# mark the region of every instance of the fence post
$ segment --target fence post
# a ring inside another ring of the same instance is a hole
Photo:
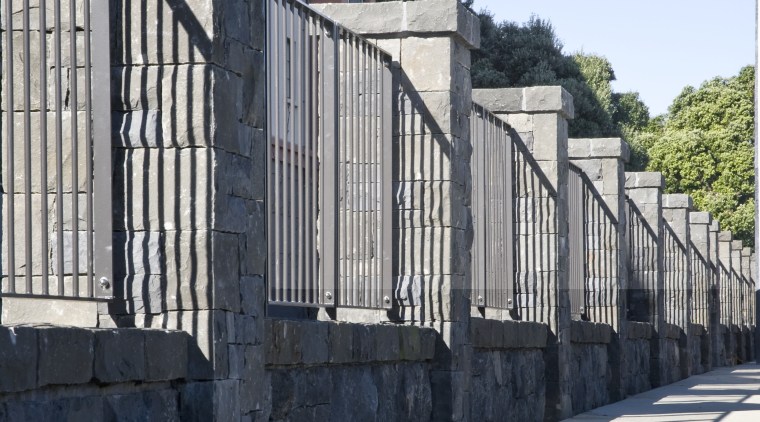
[[[716,220],[713,220],[709,227],[710,244],[709,255],[712,273],[712,281],[710,291],[710,319],[713,330],[711,335],[712,341],[712,367],[723,366],[725,361],[725,348],[723,340],[722,310],[720,286],[720,275],[719,242],[720,223]]]
[[[692,312],[692,323],[701,325],[706,331],[703,338],[701,353],[708,356],[701,356],[701,364],[694,373],[701,373],[711,370],[712,364],[713,344],[712,340],[715,327],[711,318],[711,294],[713,279],[712,265],[710,260],[711,240],[710,226],[712,222],[712,214],[705,212],[691,212],[690,217],[690,233],[692,252],[692,269],[693,291],[694,298]]]
[[[570,334],[571,319],[568,286],[568,181],[569,163],[567,153],[567,120],[574,118],[574,108],[571,95],[560,86],[547,86],[527,88],[488,89],[473,90],[473,100],[508,122],[513,129],[512,135],[513,141],[521,143],[534,162],[553,191],[542,193],[546,198],[526,197],[534,203],[554,202],[556,215],[549,225],[541,228],[528,240],[536,242],[543,237],[551,239],[546,246],[537,243],[528,247],[540,252],[545,257],[546,268],[528,264],[530,257],[519,256],[516,263],[518,280],[522,275],[519,271],[530,271],[547,290],[550,299],[545,303],[535,303],[536,313],[532,318],[541,321],[548,321],[551,334],[547,350],[549,356],[546,368],[547,382],[546,419],[561,419],[571,416],[572,405],[570,361],[571,357]]]
[[[625,183],[626,193],[629,199],[629,213],[627,217],[630,221],[631,232],[628,236],[629,281],[628,300],[628,319],[635,321],[650,322],[655,330],[650,343],[650,381],[653,388],[667,383],[666,373],[668,364],[664,350],[665,332],[663,259],[662,236],[663,230],[662,207],[662,190],[664,186],[664,179],[661,173],[626,173]]]
[[[570,162],[580,168],[592,183],[596,192],[609,210],[616,221],[610,222],[598,215],[593,217],[607,222],[606,231],[612,235],[598,241],[600,249],[595,256],[599,254],[606,256],[606,261],[614,265],[597,267],[601,271],[606,271],[605,275],[593,275],[594,278],[601,278],[610,284],[606,290],[613,293],[601,314],[607,316],[606,320],[600,321],[611,325],[615,334],[609,355],[611,360],[612,376],[610,383],[611,401],[621,400],[625,395],[625,382],[623,376],[626,372],[624,367],[627,363],[625,347],[623,343],[626,338],[626,291],[628,284],[628,271],[625,250],[625,236],[627,226],[625,196],[625,164],[629,159],[630,151],[627,143],[619,138],[575,139],[570,138],[568,142],[568,155]],[[600,237],[595,232],[594,237]]]
[[[731,269],[732,261],[732,244],[733,237],[731,231],[721,231],[718,236],[719,244],[719,269],[720,279],[719,283],[720,295],[720,308],[722,329],[724,333],[723,341],[725,354],[723,365],[730,366],[735,364],[735,339],[733,332],[734,316],[732,312],[733,302],[732,287],[734,283]]]
[[[389,314],[394,319],[433,326],[442,334],[431,374],[433,397],[433,419],[447,420],[465,418],[469,411],[468,371],[472,348],[468,341],[469,332],[471,277],[470,253],[472,234],[470,221],[471,153],[469,118],[471,109],[470,50],[480,47],[479,19],[460,4],[453,1],[419,1],[354,4],[316,4],[312,6],[350,30],[373,40],[394,58],[394,105],[393,150],[393,273],[394,307]],[[348,314],[346,310],[338,309],[336,315]]]
[[[689,214],[693,206],[692,197],[682,194],[663,195],[663,218],[666,224],[666,230],[672,230],[670,234],[678,241],[665,246],[665,260],[666,294],[665,298],[666,313],[671,312],[674,317],[673,321],[682,329],[679,344],[681,379],[691,376],[691,363],[689,357],[690,346],[692,339],[690,332],[690,322],[693,290],[692,283],[691,256]],[[668,292],[669,286],[672,290]]]

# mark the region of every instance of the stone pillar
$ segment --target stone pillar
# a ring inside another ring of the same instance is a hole
[[[715,327],[711,318],[711,294],[713,279],[713,275],[710,251],[712,215],[707,212],[690,212],[690,235],[692,248],[693,304],[691,316],[692,323],[703,325],[709,340],[706,343],[707,347],[702,349],[702,353],[706,353],[710,356],[702,356],[702,361],[706,363],[705,371],[709,371],[712,364],[713,334]]]
[[[664,186],[664,179],[661,173],[636,172],[625,174],[626,179],[625,186],[629,201],[629,261],[628,315],[630,320],[652,323],[654,334],[650,343],[650,380],[653,388],[661,385],[665,377],[667,361],[660,360],[665,334],[663,258],[662,239],[663,226],[662,193]]]
[[[673,323],[681,328],[681,334],[679,344],[679,360],[682,379],[689,377],[692,371],[689,355],[690,346],[693,339],[690,335],[690,322],[692,302],[692,281],[689,222],[689,213],[693,206],[692,197],[682,194],[663,195],[663,217],[665,224],[666,236],[671,236],[677,239],[678,245],[663,243],[665,271],[665,303],[666,315],[673,315],[673,319],[667,322]]]
[[[720,282],[719,286],[720,290],[720,304],[721,322],[724,327],[724,338],[725,358],[724,365],[731,365],[735,364],[735,338],[733,334],[732,326],[735,318],[732,312],[733,302],[733,298],[731,292],[734,283],[731,270],[732,260],[731,245],[733,238],[732,233],[728,231],[721,231],[718,236],[719,244],[719,264]]]
[[[593,184],[594,196],[600,198],[605,204],[615,221],[606,221],[615,237],[615,244],[605,245],[607,239],[599,243],[604,248],[600,253],[614,256],[610,262],[614,262],[617,266],[606,269],[610,272],[602,278],[610,283],[609,289],[614,292],[612,300],[606,304],[614,309],[610,312],[602,312],[606,315],[612,315],[613,319],[609,321],[598,321],[609,323],[612,327],[615,334],[608,348],[612,373],[610,389],[610,401],[621,400],[624,396],[625,382],[620,375],[626,373],[623,367],[628,364],[624,355],[625,349],[621,343],[627,338],[626,319],[628,278],[626,232],[628,225],[626,213],[625,182],[625,165],[630,156],[630,150],[627,143],[619,138],[601,138],[597,139],[568,139],[568,155],[570,162],[580,168]]]
[[[752,250],[749,246],[742,249],[742,318],[743,322],[742,329],[742,333],[744,344],[744,361],[746,362],[754,359],[754,349],[753,330],[751,326],[751,314],[750,316],[752,297],[754,294],[754,289],[751,285],[751,274],[750,274]]]
[[[432,326],[440,332],[434,367],[431,372],[434,420],[463,420],[469,418],[469,368],[471,357],[469,330],[471,280],[470,253],[472,234],[470,201],[471,189],[469,116],[471,107],[470,51],[480,45],[479,19],[455,0],[424,0],[413,2],[392,2],[361,4],[325,4],[313,6],[347,28],[368,38],[393,56],[395,83],[399,88],[394,107],[394,179],[396,218],[394,222],[394,276],[395,306],[390,318],[402,322]]]
[[[713,328],[711,333],[712,355],[712,367],[722,366],[725,361],[725,352],[722,339],[723,334],[723,329],[721,325],[721,311],[719,259],[719,251],[718,234],[720,231],[720,224],[717,220],[713,220],[709,227],[709,256],[712,272],[712,280],[710,290],[710,324]]]
[[[119,300],[101,308],[100,325],[173,328],[187,331],[191,336],[189,381],[181,393],[183,409],[202,409],[202,413],[182,415],[191,420],[236,420],[257,410],[264,375],[261,343],[265,298],[264,280],[266,256],[265,234],[266,121],[265,42],[266,29],[265,0],[231,1],[199,0],[172,2],[148,0],[144,2],[112,1],[112,89],[114,169],[114,287]]]
[[[567,136],[567,120],[575,117],[571,94],[558,86],[473,90],[473,100],[509,123],[513,130],[511,134],[514,142],[518,145],[516,160],[525,163],[526,169],[535,166],[531,171],[541,173],[525,200],[532,204],[554,203],[556,211],[555,224],[550,224],[546,232],[539,233],[533,239],[548,239],[548,245],[538,244],[541,240],[534,240],[533,249],[549,249],[541,252],[548,255],[550,269],[535,276],[540,285],[547,290],[548,302],[536,304],[535,320],[548,322],[551,333],[547,351],[546,372],[547,376],[546,419],[562,419],[572,415],[570,368],[570,310],[568,276],[568,208],[567,185],[568,175]],[[516,261],[518,277],[535,273],[536,269],[528,265],[530,253]],[[550,186],[540,187],[543,182]]]

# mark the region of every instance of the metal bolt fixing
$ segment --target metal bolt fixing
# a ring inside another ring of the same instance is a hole
[[[109,280],[105,277],[101,277],[103,278],[100,278],[99,283],[102,289],[108,289],[110,288],[110,284]]]

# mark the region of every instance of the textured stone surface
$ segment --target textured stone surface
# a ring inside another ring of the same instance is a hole
[[[22,391],[34,389],[37,385],[37,363],[38,355],[37,334],[34,328],[19,326],[0,327],[0,393]]]
[[[93,334],[90,330],[59,327],[42,327],[38,332],[38,382],[39,386],[62,384],[79,384],[89,382],[93,376],[94,340]]]
[[[501,420],[505,417],[523,421],[544,421],[545,392],[546,386],[544,356],[541,350],[510,350],[506,351],[475,351],[472,356],[471,405],[471,414],[472,420],[492,421]]]
[[[606,345],[594,344],[581,344],[573,343],[572,348],[571,371],[573,381],[572,386],[572,402],[574,415],[606,404],[610,401],[608,383],[610,379],[608,354]]]

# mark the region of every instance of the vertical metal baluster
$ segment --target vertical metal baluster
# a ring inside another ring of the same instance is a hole
[[[372,53],[372,59],[371,74],[373,77],[370,91],[371,107],[370,118],[371,116],[371,133],[370,144],[371,148],[370,157],[370,170],[371,191],[369,197],[371,228],[370,232],[372,237],[371,248],[372,246],[371,270],[373,299],[373,303],[377,307],[382,307],[382,300],[378,275],[379,256],[377,248],[378,230],[378,214],[379,202],[377,198],[377,189],[379,180],[378,175],[378,147],[379,143],[378,134],[378,95],[379,63],[378,59],[380,54],[378,49],[373,46]]]
[[[285,277],[285,251],[282,238],[283,234],[284,219],[286,212],[282,190],[286,182],[282,146],[286,137],[285,120],[288,105],[286,95],[287,72],[286,27],[286,16],[287,10],[284,0],[279,0],[275,17],[276,23],[275,41],[276,51],[273,57],[277,60],[274,91],[276,92],[276,97],[271,103],[278,114],[275,117],[274,158],[274,166],[275,170],[274,179],[274,206],[275,224],[274,228],[275,248],[275,300],[279,302],[284,301]]]
[[[362,40],[359,45],[359,52],[361,61],[358,75],[360,76],[360,103],[359,124],[360,128],[359,141],[359,183],[358,187],[359,201],[359,215],[358,213],[360,244],[359,242],[360,258],[359,264],[360,284],[360,306],[370,306],[368,294],[366,264],[367,266],[367,252],[366,243],[367,239],[366,200],[367,193],[366,178],[366,152],[367,132],[368,128],[367,121],[367,43]]]
[[[78,82],[77,78],[76,17],[76,0],[70,0],[70,77],[70,101],[69,105],[71,114],[71,145],[72,175],[71,179],[72,189],[71,196],[72,206],[71,211],[72,233],[72,248],[71,252],[72,272],[72,297],[79,297],[79,226],[78,222],[79,216],[79,206],[78,202],[79,188],[79,179],[78,170],[79,156],[78,151],[79,147],[78,130]]]
[[[12,1],[6,0],[6,66],[6,77],[7,91],[6,95],[7,105],[6,109],[7,149],[7,167],[5,172],[7,199],[7,254],[8,258],[7,265],[9,287],[8,292],[12,294],[16,293],[15,266],[15,197],[15,184],[14,155],[15,139],[14,128],[15,124],[14,119],[15,106],[14,97],[14,66],[13,59],[14,55],[13,48],[13,14]]]
[[[308,130],[302,150],[304,157],[304,185],[305,190],[303,200],[304,216],[305,220],[301,221],[304,232],[304,238],[306,255],[304,259],[304,282],[307,287],[305,294],[305,300],[309,303],[315,303],[314,292],[318,291],[318,287],[315,283],[316,280],[311,277],[312,261],[313,255],[316,251],[312,242],[312,232],[313,228],[312,215],[312,183],[314,179],[311,176],[312,147],[315,137],[316,123],[318,117],[315,106],[316,96],[314,90],[314,76],[316,72],[315,68],[314,41],[317,35],[314,25],[315,16],[308,13],[306,24],[306,43],[304,47],[307,52],[307,94],[308,110],[306,114],[308,121]]]
[[[381,198],[382,213],[380,218],[381,226],[381,244],[380,248],[382,260],[381,274],[382,292],[384,307],[388,309],[392,307],[392,258],[392,184],[393,177],[392,168],[392,119],[394,92],[393,79],[390,60],[382,67],[382,80],[381,89],[382,107],[379,114],[382,118],[380,143],[382,175],[380,179],[382,183]]]
[[[24,271],[26,286],[26,294],[32,294],[32,217],[33,213],[32,208],[32,200],[31,191],[32,187],[31,178],[32,174],[31,163],[31,91],[30,80],[31,72],[30,23],[30,4],[29,0],[23,0],[23,63],[24,73],[23,77],[24,95],[24,171],[24,185],[25,213],[24,217],[25,225],[25,246],[24,250],[25,256],[25,267]],[[6,33],[6,36],[12,36],[12,33]]]
[[[297,182],[297,188],[295,193],[297,206],[297,223],[292,230],[296,231],[297,266],[296,274],[297,288],[296,301],[303,303],[305,298],[304,292],[305,288],[303,276],[303,259],[305,252],[303,235],[305,230],[304,213],[305,207],[303,189],[303,156],[308,126],[306,107],[307,102],[306,93],[306,39],[305,34],[308,11],[299,7],[298,26],[297,60],[299,64],[299,70],[297,74],[300,114],[299,135],[294,148],[297,158],[293,164],[297,170],[297,178],[293,177]]]
[[[349,37],[347,33],[342,33],[340,40],[340,57],[342,61],[339,74],[340,81],[340,93],[342,100],[342,118],[340,124],[341,135],[340,152],[340,167],[343,173],[343,177],[340,187],[343,199],[342,206],[342,214],[339,225],[341,233],[342,267],[343,271],[340,283],[341,291],[347,293],[349,289],[350,260],[350,255],[348,249],[348,230],[349,204],[351,200],[349,186],[349,160],[348,155],[350,151],[348,147],[349,141],[348,135],[349,131],[350,114],[349,107],[349,78],[350,74],[349,59],[350,50],[349,47]],[[349,298],[348,293],[342,300]]]
[[[272,160],[274,151],[272,147],[273,134],[276,134],[277,128],[275,123],[278,109],[276,99],[276,85],[280,73],[274,60],[277,36],[277,23],[274,12],[277,8],[276,0],[267,0],[266,5],[267,26],[266,35],[267,102],[270,108],[267,114],[266,165],[266,180],[267,192],[266,196],[267,218],[267,240],[268,248],[267,271],[267,300],[271,302],[274,298],[273,292],[277,290],[277,280],[275,276],[275,263],[276,249],[273,242],[273,213],[276,209],[274,191],[272,183],[276,180],[276,174],[272,174],[274,167]]]
[[[344,140],[347,145],[346,168],[348,173],[346,186],[348,199],[346,202],[347,238],[348,238],[346,252],[348,269],[346,281],[345,304],[355,305],[356,301],[354,250],[354,222],[355,196],[353,187],[355,183],[355,165],[354,161],[355,153],[355,118],[354,113],[356,91],[354,83],[355,78],[354,57],[354,53],[355,43],[354,38],[351,34],[347,34],[348,41],[347,46],[349,60],[347,70],[349,76],[348,81],[348,95],[347,122],[348,126],[347,133],[348,137]]]
[[[87,217],[86,242],[87,270],[87,293],[88,297],[94,297],[93,268],[93,167],[93,155],[94,141],[91,124],[92,120],[91,59],[91,46],[90,39],[91,35],[90,14],[90,0],[84,0],[84,37],[85,91],[85,110],[86,114],[85,119],[86,147],[86,211]]]
[[[41,153],[40,166],[41,208],[41,240],[40,251],[42,270],[42,295],[48,295],[49,294],[48,229],[48,186],[47,181],[48,177],[47,162],[48,151],[47,144],[48,133],[47,118],[48,105],[47,92],[48,86],[47,77],[46,8],[46,0],[40,0],[39,10],[40,56],[40,146]]]
[[[62,90],[62,61],[61,0],[55,0],[55,65],[56,69],[55,80],[56,124],[56,207],[57,237],[57,262],[58,284],[58,295],[64,296],[64,260],[63,225],[64,221],[63,210],[63,135],[62,119],[63,117]]]

